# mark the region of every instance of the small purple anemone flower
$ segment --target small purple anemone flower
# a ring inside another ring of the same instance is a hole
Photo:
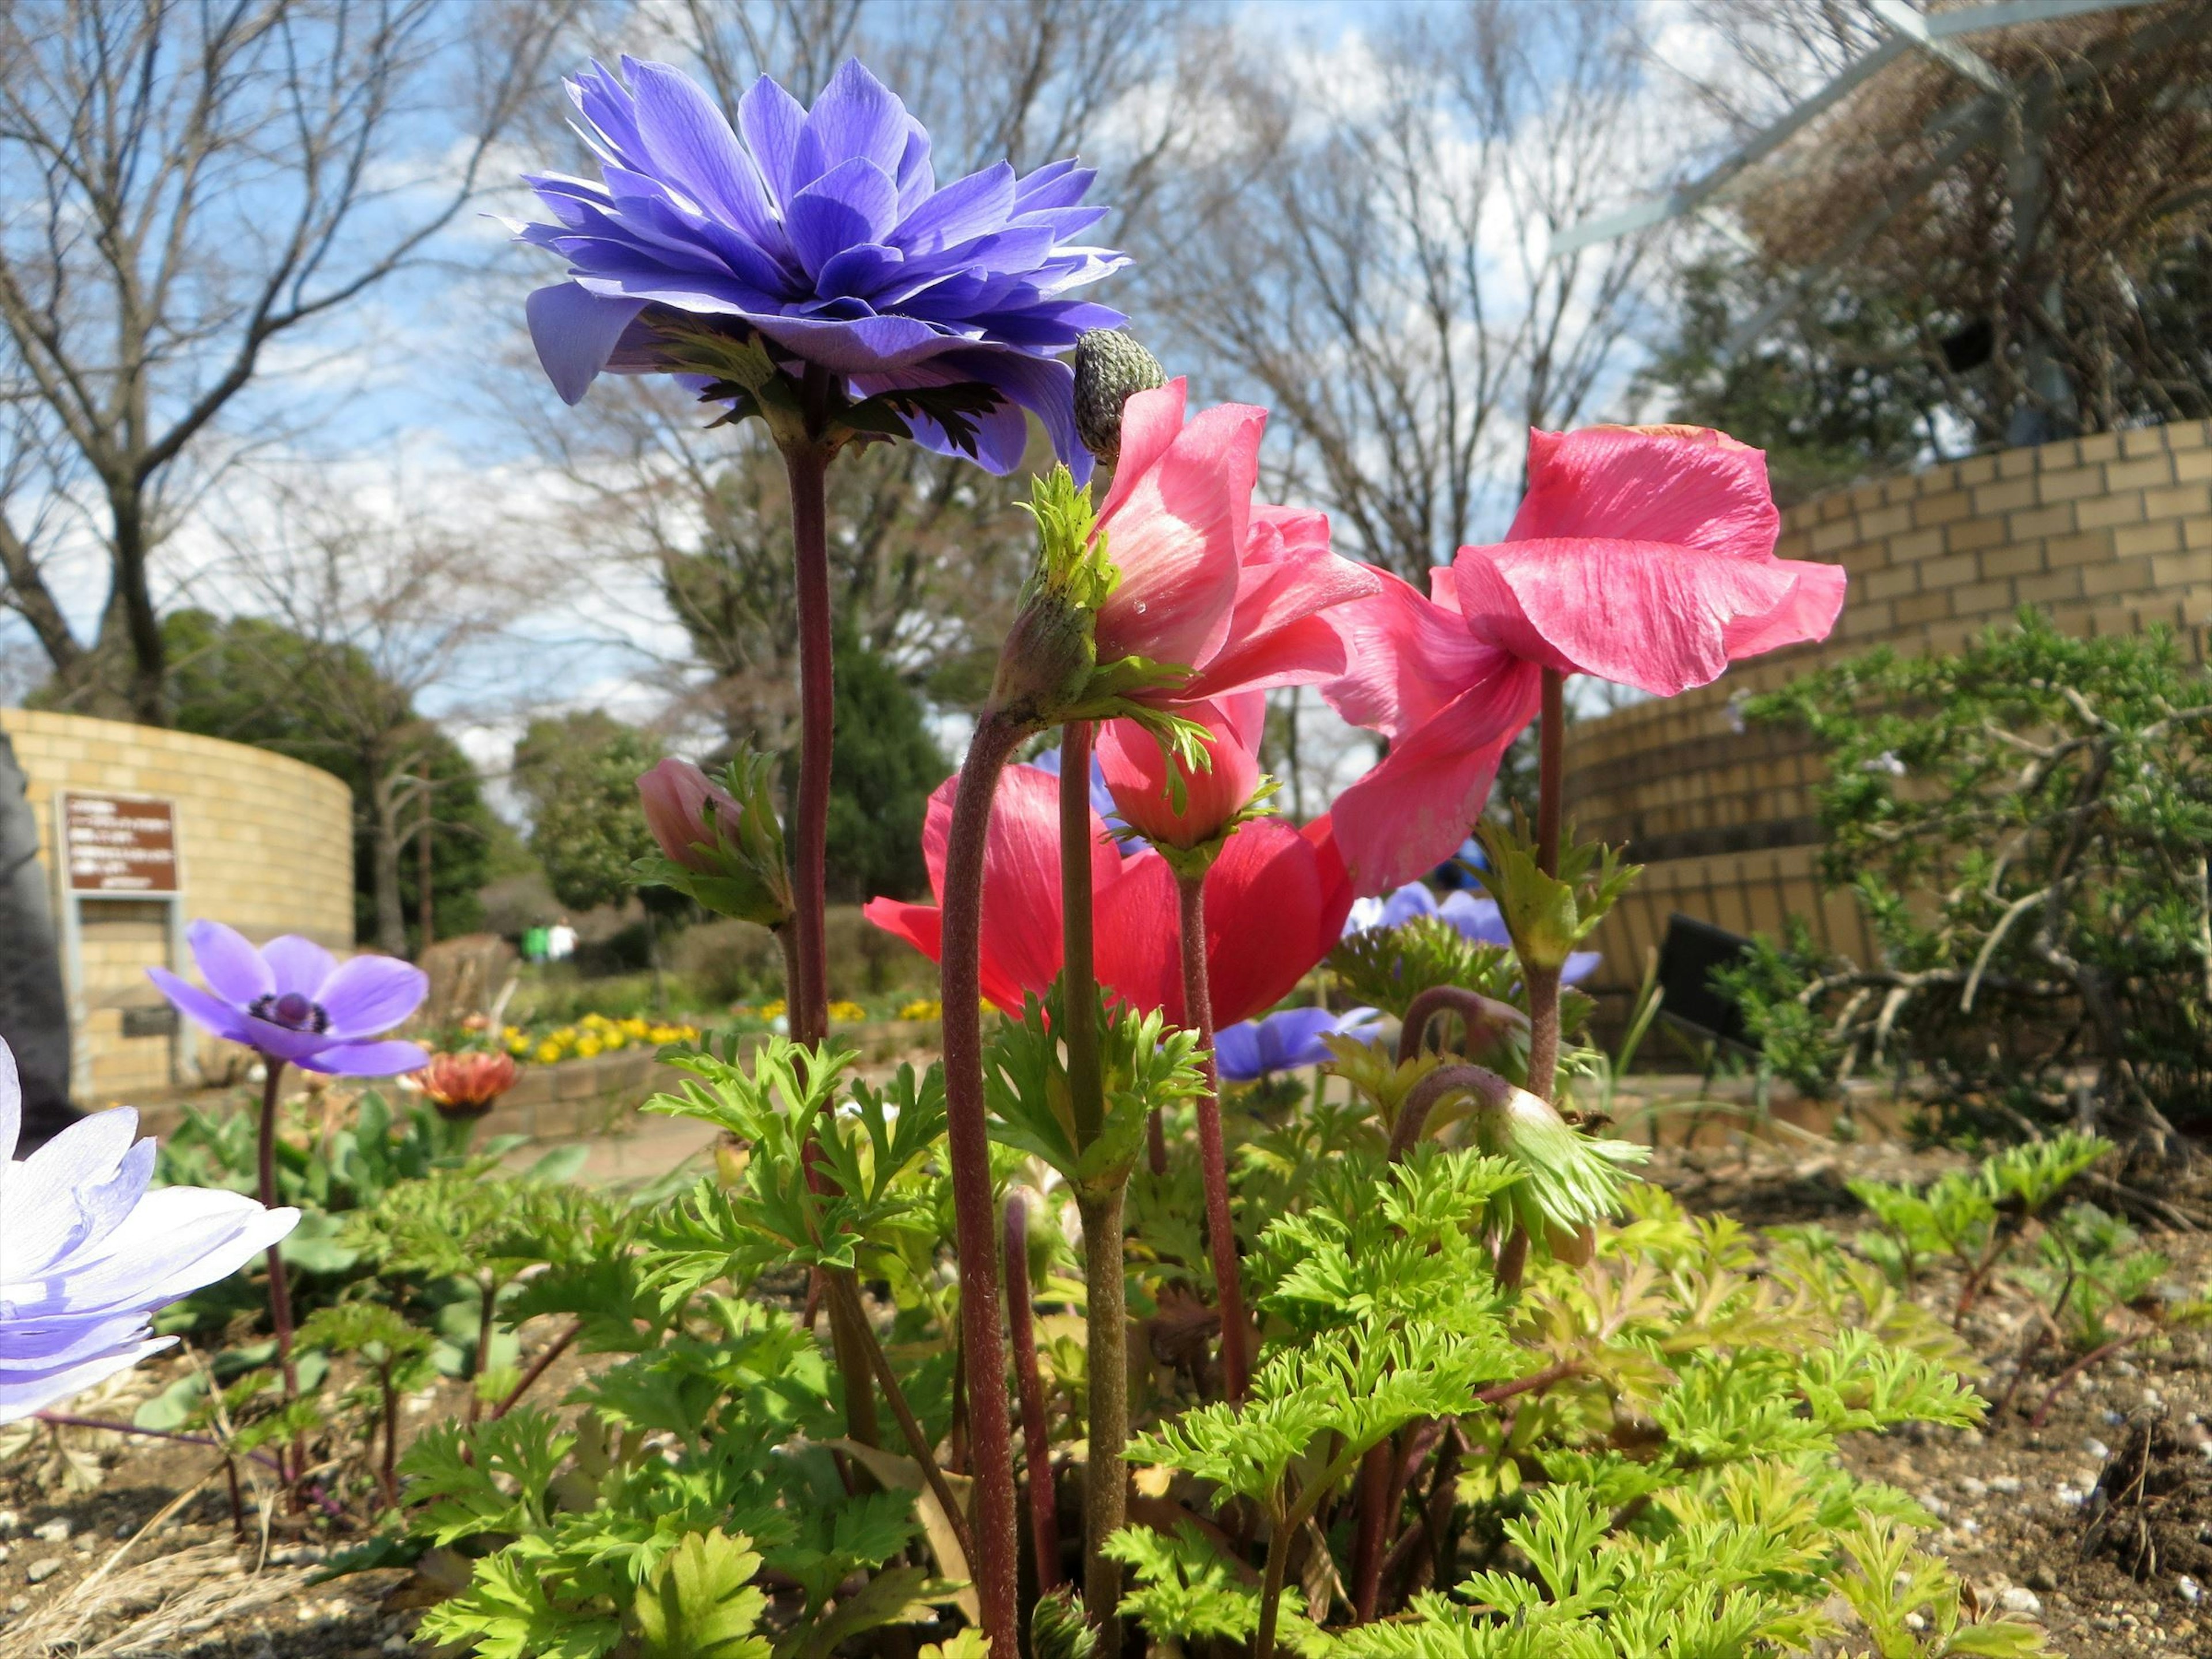
[[[299,1218],[295,1208],[267,1209],[248,1197],[223,1190],[176,1186],[148,1191],[155,1164],[155,1142],[136,1138],[137,1113],[125,1108],[100,1112],[74,1123],[20,1163],[14,1159],[21,1119],[21,1092],[13,1055],[0,1042],[0,1424],[20,1419],[112,1376],[175,1340],[151,1335],[152,1312],[231,1273],[289,1234]]]
[[[532,293],[526,314],[540,361],[558,394],[574,404],[598,374],[670,372],[667,330],[704,327],[762,339],[780,367],[816,366],[858,399],[898,391],[978,385],[996,396],[960,444],[925,413],[906,414],[912,436],[933,449],[968,454],[996,474],[1013,470],[1026,444],[1025,408],[1042,419],[1060,458],[1083,479],[1092,464],[1075,430],[1073,368],[1054,358],[1087,330],[1120,326],[1123,313],[1072,295],[1128,263],[1124,255],[1079,240],[1107,210],[1081,204],[1095,173],[1064,159],[1019,177],[1006,161],[939,187],[930,160],[931,137],[899,100],[855,60],[842,65],[810,109],[763,76],[739,100],[735,125],[707,94],[674,66],[623,57],[620,78],[596,63],[568,82],[579,132],[601,162],[601,182],[553,173],[525,178],[556,222],[515,225],[518,239],[567,259],[569,280]]]
[[[1464,937],[1474,942],[1510,948],[1510,938],[1496,899],[1466,890],[1451,891],[1439,902],[1426,885],[1419,882],[1405,884],[1386,896],[1356,900],[1344,927],[1345,937],[1372,928],[1398,927],[1421,916],[1437,915],[1451,923]],[[1577,986],[1589,978],[1603,963],[1601,951],[1571,951],[1562,972],[1562,983]]]
[[[149,976],[177,1008],[216,1036],[253,1048],[269,1060],[336,1076],[384,1076],[411,1072],[426,1064],[426,1052],[415,1042],[372,1040],[407,1019],[427,994],[428,978],[419,969],[389,957],[362,954],[341,964],[325,948],[296,935],[282,935],[258,950],[231,927],[204,919],[192,924],[186,935],[207,990],[194,988],[165,969],[149,969]]]
[[[1378,1012],[1370,1007],[1355,1008],[1340,1016],[1319,1007],[1304,1006],[1283,1011],[1257,1020],[1246,1020],[1222,1030],[1216,1034],[1215,1060],[1220,1077],[1236,1082],[1254,1082],[1274,1073],[1324,1062],[1334,1057],[1324,1039],[1333,1036],[1370,1042],[1377,1034]]]

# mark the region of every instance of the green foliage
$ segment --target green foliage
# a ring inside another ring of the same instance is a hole
[[[1352,1002],[1374,1006],[1401,1019],[1413,1000],[1425,991],[1446,984],[1472,990],[1499,1000],[1508,1000],[1519,976],[1511,952],[1504,947],[1471,941],[1444,917],[1421,915],[1397,927],[1364,929],[1343,939],[1334,949],[1327,963]]]
[[[1903,1289],[1912,1289],[1925,1261],[1947,1255],[1965,1278],[1960,1311],[1970,1306],[2006,1253],[2031,1235],[2030,1229],[2075,1179],[2112,1150],[2109,1142],[2069,1131],[2047,1141],[2029,1142],[1994,1153],[1973,1169],[1949,1173],[1922,1188],[1867,1180],[1852,1181],[1849,1189],[1875,1217],[1878,1231],[1861,1236],[1857,1248]]]
[[[374,931],[374,864],[378,786],[397,774],[428,777],[432,784],[431,893],[436,927],[446,937],[472,931],[483,924],[478,891],[489,878],[503,827],[483,799],[478,775],[456,743],[416,708],[410,691],[381,677],[368,656],[353,644],[313,641],[263,617],[219,618],[205,611],[188,609],[164,617],[162,629],[168,665],[167,700],[174,728],[269,749],[329,770],[347,783],[354,799],[356,935],[368,939]],[[407,846],[399,860],[400,905],[410,925],[419,913],[421,865],[414,856],[411,811],[398,827]]]
[[[922,828],[930,794],[952,770],[929,727],[921,700],[890,661],[860,641],[848,639],[835,652],[835,714],[837,738],[833,757],[826,849],[828,892],[831,902],[861,902],[878,896],[908,899],[927,893],[929,883],[922,856]]]
[[[1193,1033],[1167,1026],[1159,1011],[1140,1014],[1100,992],[1097,1031],[1104,1099],[1104,1119],[1095,1133],[1086,1133],[1075,1119],[1064,1050],[1052,1031],[1060,1024],[1061,989],[1057,984],[1045,1000],[1027,997],[1020,1021],[1004,1020],[990,1041],[985,1061],[985,1082],[994,1140],[1040,1158],[1079,1192],[1103,1195],[1124,1184],[1142,1146],[1150,1112],[1172,1109],[1194,1097],[1203,1086]]]
[[[2212,839],[2212,774],[2204,733],[2212,717],[2212,681],[2183,665],[2167,634],[2073,640],[2026,611],[2013,630],[1990,630],[1958,655],[1903,659],[1885,652],[1808,676],[1746,706],[1752,718],[1802,726],[1826,754],[1829,774],[1819,793],[1828,881],[1853,890],[1879,945],[1877,962],[1822,960],[1802,933],[1732,974],[1729,983],[1779,1072],[1818,1085],[1860,1065],[1916,1066],[1928,1075],[1947,1121],[2009,1134],[2077,1115],[2069,1074],[2087,1060],[2099,1068],[2094,1096],[2108,1130],[2134,1143],[2212,1120],[2212,890],[2207,890],[2203,848]]]
[[[1518,959],[1536,967],[1563,968],[1575,945],[1589,936],[1639,872],[1641,867],[1621,862],[1617,850],[1595,842],[1577,842],[1570,835],[1559,850],[1557,875],[1547,875],[1539,866],[1536,849],[1524,825],[1508,826],[1485,819],[1474,830],[1488,856],[1486,863],[1474,873],[1498,903]]]
[[[792,1265],[850,1270],[884,1255],[928,1255],[939,1237],[934,1184],[921,1168],[940,1146],[945,1120],[941,1070],[919,1076],[904,1066],[884,1089],[853,1083],[849,1113],[835,1108],[856,1053],[827,1047],[813,1050],[771,1034],[744,1065],[703,1049],[670,1056],[670,1063],[692,1074],[678,1094],[656,1097],[643,1109],[713,1121],[750,1146],[744,1174],[732,1187],[706,1179],[647,1230],[647,1283],[676,1303],[720,1279],[746,1287],[764,1271]]]
[[[531,808],[530,845],[559,902],[578,910],[620,902],[633,891],[635,866],[658,851],[639,808],[635,780],[662,757],[657,741],[598,709],[532,720],[514,749],[514,778]]]

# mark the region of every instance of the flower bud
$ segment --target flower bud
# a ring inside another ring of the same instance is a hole
[[[1124,328],[1093,329],[1079,337],[1074,360],[1074,405],[1078,436],[1099,463],[1110,467],[1119,461],[1123,405],[1133,394],[1164,386],[1167,378],[1160,362]]]
[[[637,780],[646,820],[664,856],[640,861],[635,876],[641,884],[666,885],[688,894],[709,910],[774,928],[784,925],[793,913],[781,828],[773,808],[773,759],[743,750],[732,761],[720,785],[688,761],[665,759]]]
[[[1094,535],[1096,518],[1087,488],[1078,488],[1064,465],[1036,480],[1027,508],[1039,526],[1037,557],[1022,591],[1019,609],[1002,645],[990,706],[994,710],[1040,726],[1055,723],[1067,707],[1081,697],[1097,665],[1095,630],[1097,607],[1112,590],[1115,577],[1102,538]]]
[[[1205,727],[1209,767],[1200,769],[1165,753],[1158,738],[1129,718],[1112,721],[1102,732],[1097,747],[1099,762],[1118,814],[1133,830],[1161,848],[1191,850],[1218,840],[1246,816],[1261,780],[1255,749],[1266,714],[1263,694],[1252,693],[1191,706],[1182,711]]]
[[[513,1056],[504,1052],[471,1051],[434,1054],[418,1076],[422,1091],[441,1115],[451,1120],[473,1120],[483,1116],[499,1097],[513,1087],[519,1073]]]
[[[1033,1609],[1030,1624],[1031,1650],[1036,1659],[1093,1659],[1097,1643],[1097,1632],[1087,1620],[1081,1598],[1066,1587],[1058,1587],[1040,1595]]]
[[[712,875],[720,872],[714,842],[723,825],[734,826],[742,816],[734,801],[692,763],[670,757],[638,778],[637,786],[648,829],[667,858],[693,873]]]

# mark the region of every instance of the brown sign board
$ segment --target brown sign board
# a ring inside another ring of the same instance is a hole
[[[62,797],[62,817],[68,884],[74,892],[122,896],[174,894],[179,890],[173,804],[163,799],[70,793]]]

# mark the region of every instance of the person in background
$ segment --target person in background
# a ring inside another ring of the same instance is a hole
[[[546,932],[545,950],[547,960],[553,962],[563,961],[572,956],[577,945],[578,935],[564,915]]]
[[[542,924],[534,924],[523,929],[520,939],[520,952],[525,961],[534,964],[542,963],[547,959],[549,951],[549,929]]]

